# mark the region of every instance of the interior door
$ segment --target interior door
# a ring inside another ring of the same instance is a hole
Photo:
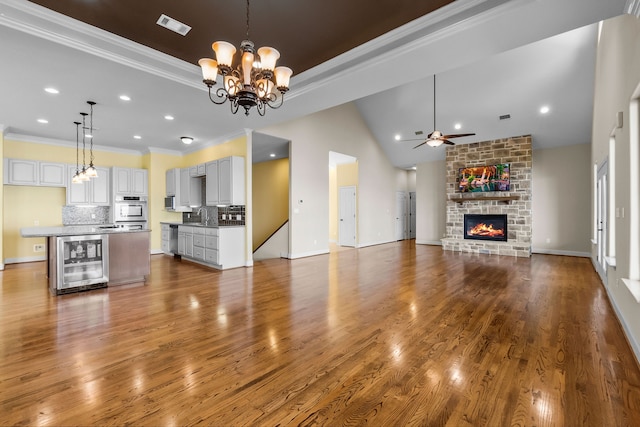
[[[607,269],[606,258],[606,250],[608,239],[608,223],[607,219],[608,205],[608,162],[605,160],[598,170],[596,194],[597,199],[596,208],[596,219],[597,231],[596,240],[597,242],[596,247],[597,251],[596,258],[596,268],[604,284],[606,284]]]
[[[407,238],[407,207],[406,192],[397,192],[396,199],[396,217],[395,228],[396,240],[403,240]]]
[[[356,190],[355,186],[339,187],[339,213],[338,236],[338,244],[341,246],[345,246],[356,247]]]

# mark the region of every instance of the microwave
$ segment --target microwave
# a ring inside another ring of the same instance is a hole
[[[164,206],[165,210],[170,211],[175,211],[175,196],[169,196],[164,198]]]

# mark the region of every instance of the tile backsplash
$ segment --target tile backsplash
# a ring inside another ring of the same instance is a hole
[[[203,224],[205,217],[203,210],[206,211],[207,225],[218,226],[245,225],[245,205],[240,206],[226,206],[222,207],[212,206],[206,206],[201,208],[197,208],[192,212],[187,212],[183,213],[182,220],[183,223],[196,223]]]
[[[63,225],[83,225],[106,224],[109,222],[110,206],[81,206],[67,205],[62,207],[62,219]]]

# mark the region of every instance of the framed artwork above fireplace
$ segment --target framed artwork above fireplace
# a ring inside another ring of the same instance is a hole
[[[510,164],[506,163],[493,164],[495,165],[477,166],[460,168],[458,172],[457,181],[457,192],[483,192],[506,191],[510,191]]]

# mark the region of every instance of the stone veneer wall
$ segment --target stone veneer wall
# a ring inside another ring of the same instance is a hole
[[[442,241],[444,250],[525,257],[529,257],[531,253],[532,221],[531,190],[532,147],[530,135],[506,139],[451,146],[446,147],[446,160],[447,176],[446,187],[447,199],[446,222],[446,236]],[[498,163],[510,163],[510,192],[464,193],[464,198],[472,198],[461,203],[455,202],[463,193],[456,193],[458,168],[489,165]],[[464,214],[507,214],[508,228],[507,242],[497,242],[463,239]],[[514,196],[517,200],[503,201],[485,199],[498,196]]]

